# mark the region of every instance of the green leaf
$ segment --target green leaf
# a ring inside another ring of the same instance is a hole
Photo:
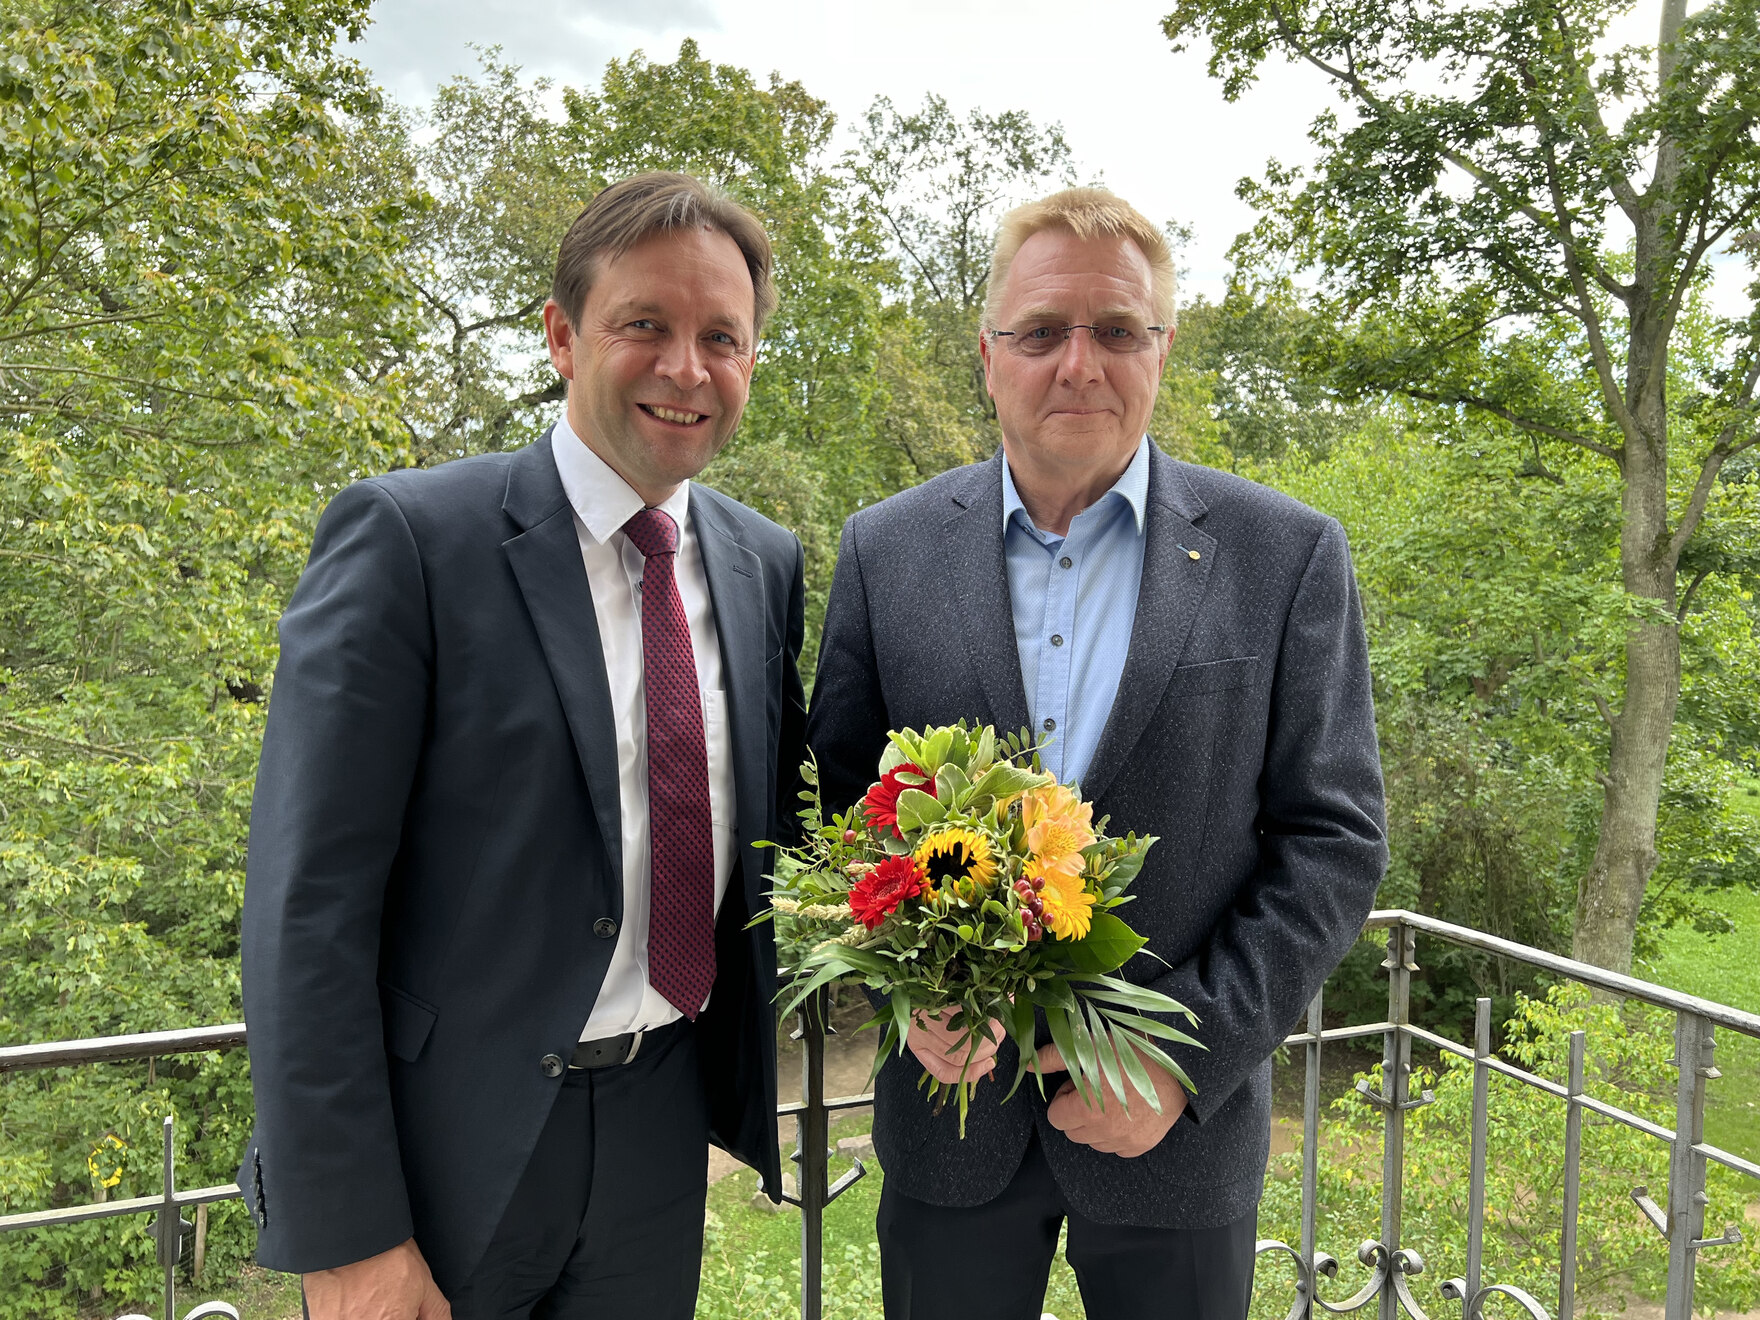
[[[980,776],[974,786],[974,796],[985,796],[995,798],[1009,797],[1046,783],[1050,777],[1023,769],[1006,762],[998,762]]]
[[[1058,958],[1077,971],[1092,973],[1106,973],[1118,969],[1148,943],[1121,919],[1103,911],[1093,916],[1089,932],[1081,940],[1073,942],[1058,941],[1052,946]]]
[[[1145,1098],[1158,1115],[1162,1112],[1160,1097],[1140,1058],[1131,1044],[1127,1033],[1115,1031],[1110,1033],[1124,1071],[1137,1093]]]
[[[1128,1093],[1125,1088],[1117,1057],[1104,1020],[1092,1006],[1084,1005],[1085,1027],[1093,1042],[1093,1048],[1102,1074],[1114,1095],[1118,1097],[1128,1116]]]
[[[943,820],[947,810],[945,805],[929,794],[917,789],[906,789],[900,793],[897,804],[898,823],[901,830],[907,833],[917,832]]]

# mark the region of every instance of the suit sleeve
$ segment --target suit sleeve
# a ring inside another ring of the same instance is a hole
[[[800,767],[805,757],[806,704],[799,668],[799,660],[804,638],[804,551],[797,538],[794,543],[795,560],[785,622],[783,700],[777,757],[776,841],[788,846],[796,842],[799,832],[799,793],[802,785]]]
[[[1387,860],[1383,795],[1364,624],[1345,534],[1330,520],[1313,548],[1285,624],[1274,674],[1267,750],[1260,784],[1259,863],[1231,910],[1195,954],[1153,982],[1200,1016],[1196,1035],[1208,1049],[1174,1051],[1196,1086],[1187,1110],[1199,1122],[1216,1112],[1275,1048],[1358,936],[1373,903]]]
[[[822,635],[813,698],[807,724],[807,741],[818,767],[822,800],[826,815],[846,810],[863,796],[875,778],[876,767],[887,743],[888,720],[871,633],[868,604],[853,521],[845,523]]]
[[[366,481],[338,494],[320,521],[310,559],[280,625],[281,646],[254,796],[243,915],[243,989],[257,1118],[254,1148],[246,1163],[259,1224],[259,1261],[280,1271],[307,1272],[365,1259],[412,1237],[411,1217],[392,1112],[377,977],[382,909],[424,736],[433,649],[421,564],[412,533],[390,493]]]

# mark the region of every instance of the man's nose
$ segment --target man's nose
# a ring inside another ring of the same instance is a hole
[[[675,337],[667,341],[656,364],[656,373],[683,389],[695,388],[705,383],[709,378],[705,357],[700,346],[693,338]]]
[[[1104,374],[1101,358],[1102,351],[1094,341],[1093,332],[1086,328],[1076,328],[1071,330],[1064,344],[1059,360],[1059,377],[1069,383],[1091,383],[1102,378]]]

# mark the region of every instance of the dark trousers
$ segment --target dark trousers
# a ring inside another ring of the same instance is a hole
[[[465,1286],[450,1297],[453,1320],[692,1320],[698,1291],[706,1194],[708,1111],[694,1028],[680,1021],[652,1049],[646,1040],[631,1064],[568,1072],[536,1148],[482,1261]]]
[[[943,1208],[883,1188],[877,1222],[886,1320],[1039,1320],[1062,1221],[1068,1219],[1067,1259],[1075,1272],[1088,1320],[1245,1320],[1252,1291],[1256,1214],[1219,1228],[1185,1230],[1108,1225],[1086,1219],[1066,1206],[1035,1134],[1015,1178],[997,1198],[979,1207]]]

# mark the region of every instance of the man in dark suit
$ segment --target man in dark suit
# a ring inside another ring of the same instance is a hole
[[[1110,192],[1077,188],[1009,213],[998,236],[980,346],[1004,441],[993,460],[950,472],[851,517],[843,533],[808,728],[828,805],[847,807],[873,780],[887,730],[972,720],[1046,739],[1045,766],[1093,800],[1112,831],[1157,835],[1126,917],[1149,945],[1123,972],[1194,1009],[1206,1051],[1179,1050],[1194,1091],[1158,1073],[1161,1108],[1088,1105],[1065,1079],[1048,1103],[1029,1082],[1005,1105],[995,1082],[980,1087],[961,1140],[952,1106],[938,1115],[916,1087],[923,1070],[951,1081],[971,1050],[975,1072],[1014,1077],[1014,1049],[970,1039],[945,1013],[912,1026],[909,1056],[888,1059],[877,1082],[875,1144],[887,1175],[878,1219],[888,1320],[1037,1318],[1062,1222],[1090,1320],[1245,1317],[1252,1286],[1256,1214],[1269,1146],[1270,1054],[1359,931],[1385,864],[1382,795],[1363,626],[1344,536],[1337,523],[1259,485],[1166,457],[1145,436],[1173,329],[1173,259],[1159,231]],[[1044,1068],[1062,1070],[1056,1047],[1040,1042]]]
[[[301,1273],[312,1320],[642,1316],[688,1320],[695,1307],[710,1139],[757,1167],[773,1196],[779,1190],[770,936],[744,928],[766,889],[759,842],[790,817],[805,716],[796,665],[803,629],[802,550],[794,535],[690,480],[731,436],[747,398],[758,332],[775,301],[768,241],[754,216],[691,178],[655,173],[600,192],[564,236],[544,317],[552,362],[569,383],[563,415],[530,447],[357,482],[329,504],[287,615],[254,801],[242,957],[258,1125],[240,1177],[266,1266]]]

